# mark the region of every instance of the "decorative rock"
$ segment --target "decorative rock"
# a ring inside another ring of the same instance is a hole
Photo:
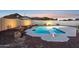
[[[16,32],[14,32],[14,38],[20,38],[21,37],[21,33],[18,31]]]

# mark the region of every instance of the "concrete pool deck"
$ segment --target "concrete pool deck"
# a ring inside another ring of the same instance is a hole
[[[34,27],[33,27],[30,29],[28,29],[24,32],[27,32],[25,33],[33,37],[41,37],[42,40],[54,42],[67,42],[69,40],[68,36],[73,37],[77,36],[76,35],[76,28],[72,27],[64,26],[52,26],[59,29],[67,33],[63,34],[58,34],[60,35],[56,34],[56,37],[53,37],[49,34],[44,34],[38,35],[40,34],[34,34],[32,30],[36,28]]]

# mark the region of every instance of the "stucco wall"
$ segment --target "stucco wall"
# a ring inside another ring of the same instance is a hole
[[[53,24],[65,25],[74,26],[78,26],[79,25],[79,21],[50,21],[52,20],[48,21],[37,20],[33,20],[32,22],[33,26],[35,24],[42,25],[40,24],[45,24],[49,22],[51,22]]]
[[[20,26],[26,26],[31,25],[31,20],[27,19],[29,20],[25,19],[27,20],[14,19],[0,19],[0,31],[8,29],[13,28]]]
[[[27,19],[29,20],[20,20],[20,25],[22,26],[26,26],[31,25],[31,20]]]

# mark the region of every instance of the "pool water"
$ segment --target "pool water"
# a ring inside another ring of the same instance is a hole
[[[57,34],[62,34],[66,33],[58,28],[54,28],[53,26],[49,28],[45,26],[37,26],[39,27],[35,27],[35,29],[33,31],[34,33],[39,34],[51,34],[49,33],[54,34],[52,33]]]

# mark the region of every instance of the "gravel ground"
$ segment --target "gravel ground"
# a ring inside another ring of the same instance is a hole
[[[8,30],[0,32],[0,48],[79,48],[79,34],[78,32],[76,37],[68,37],[71,39],[67,42],[60,42],[62,43],[58,42],[48,42],[43,40],[39,37],[32,37],[23,33],[22,33],[21,37],[16,37],[15,39],[14,34],[15,32],[20,31],[15,29],[11,29],[9,30]]]

